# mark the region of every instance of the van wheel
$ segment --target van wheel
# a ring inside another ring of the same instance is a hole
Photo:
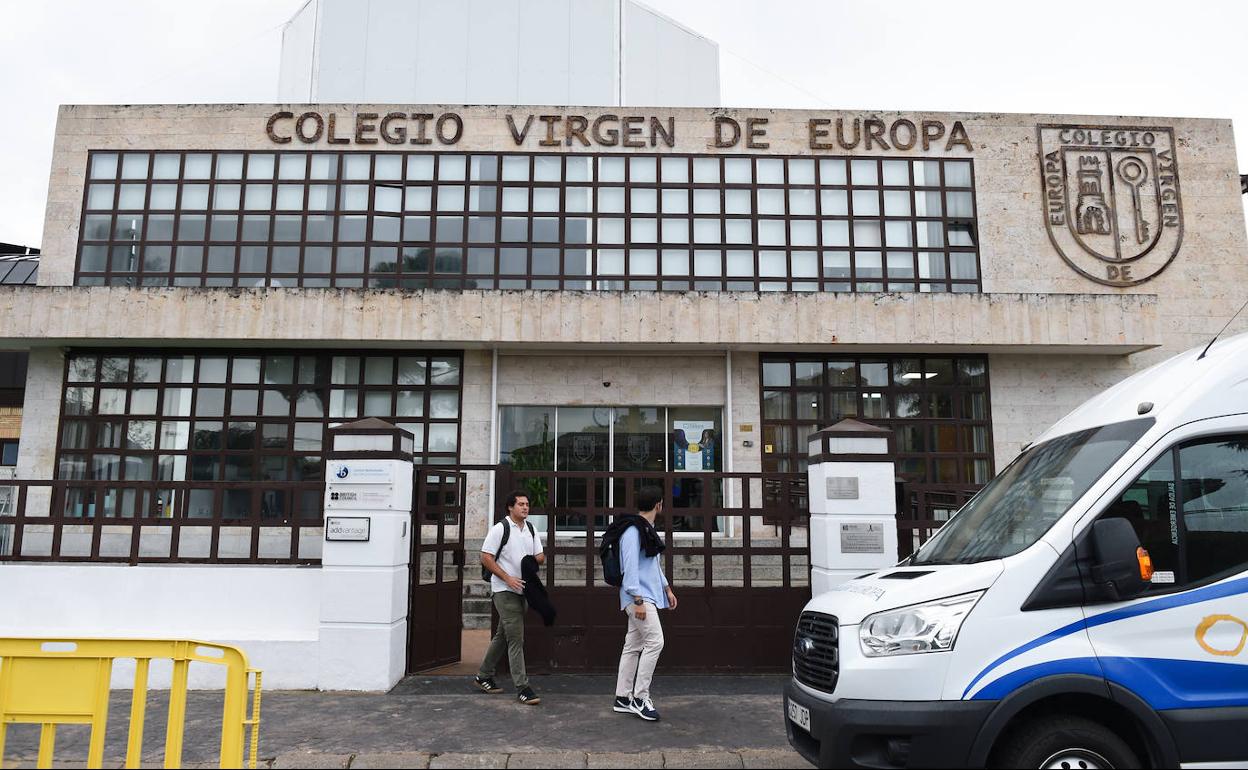
[[[1075,716],[1054,716],[1031,720],[1010,732],[995,751],[992,764],[999,767],[1032,768],[1067,770],[1102,770],[1108,768],[1133,768],[1141,766],[1133,751],[1117,734],[1097,722]]]

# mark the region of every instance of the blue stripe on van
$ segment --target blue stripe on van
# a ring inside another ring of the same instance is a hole
[[[1000,700],[1018,688],[1043,677],[1066,674],[1079,674],[1099,677],[1103,674],[1106,679],[1130,690],[1142,698],[1155,710],[1230,707],[1248,706],[1248,665],[1172,659],[1112,657],[1103,658],[1082,657],[1044,662],[1012,672],[986,685],[971,699],[978,700]]]
[[[963,695],[964,700],[975,685],[994,669],[1011,659],[1043,645],[1082,630],[1125,619],[1248,592],[1248,578],[1240,578],[1192,590],[1170,595],[1113,610],[1068,624],[1014,649],[998,658],[978,673],[965,688]]]

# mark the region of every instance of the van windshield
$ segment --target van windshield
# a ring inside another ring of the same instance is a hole
[[[1151,417],[1093,428],[1055,438],[1026,450],[972,499],[913,556],[911,564],[963,564],[1003,558],[1018,553],[1035,543],[1153,424]]]

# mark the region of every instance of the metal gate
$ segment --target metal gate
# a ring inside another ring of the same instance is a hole
[[[898,482],[895,486],[897,499],[898,543],[898,560],[907,558],[916,551],[973,496],[983,485],[961,484],[931,484],[908,482]]]
[[[616,588],[604,583],[597,552],[600,535],[613,515],[636,511],[633,500],[640,487],[653,484],[664,490],[664,511],[656,525],[665,540],[664,567],[679,601],[678,609],[662,614],[666,642],[662,660],[663,670],[685,672],[788,672],[793,631],[802,607],[810,599],[806,474],[721,473],[575,472],[513,471],[504,466],[499,469],[496,520],[503,516],[507,490],[527,491],[534,514],[545,516],[547,559],[542,578],[559,613],[555,627],[545,628],[535,613],[529,613],[526,628],[526,659],[532,672],[615,670],[626,627]]]
[[[461,657],[466,472],[425,467],[415,470],[413,489],[413,525],[409,593],[407,673],[413,673],[458,662]]]

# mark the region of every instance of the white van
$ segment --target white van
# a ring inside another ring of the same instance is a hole
[[[793,677],[786,689],[785,712],[789,741],[806,759],[822,767],[903,767],[982,766],[1048,768],[1248,766],[1248,337],[1247,333],[1180,355],[1132,377],[1079,407],[1027,448],[924,546],[901,565],[857,578],[813,599],[801,615],[794,641]]]

